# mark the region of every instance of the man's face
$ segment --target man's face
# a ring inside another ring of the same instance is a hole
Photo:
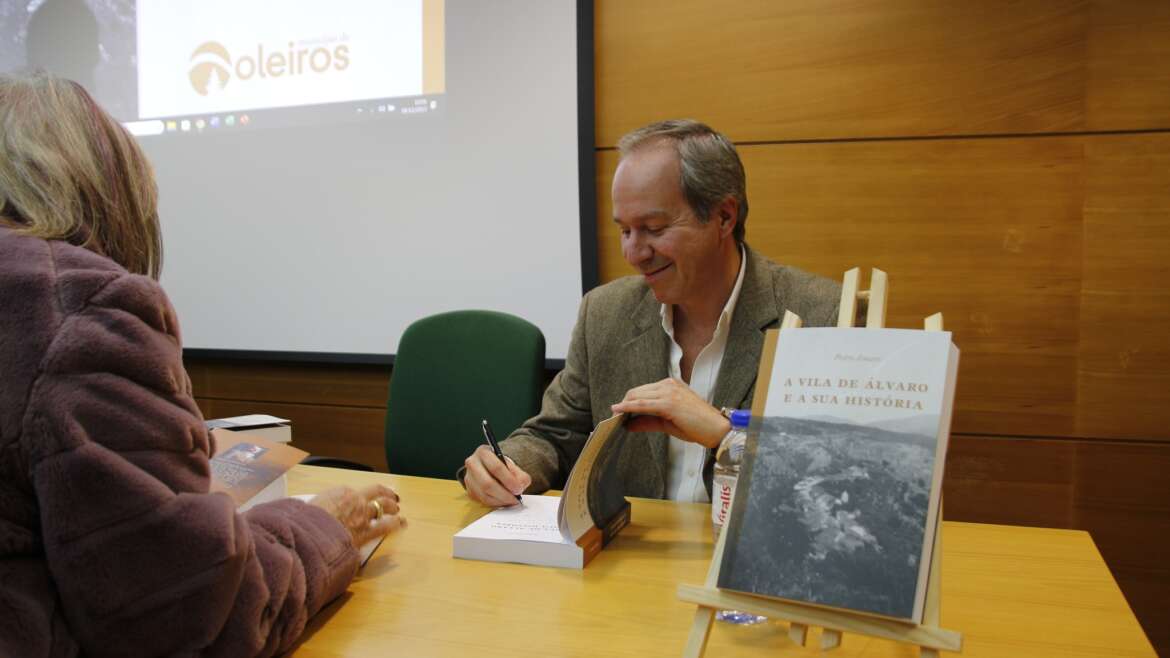
[[[624,157],[616,170],[612,190],[614,220],[620,228],[623,257],[643,276],[659,303],[684,305],[701,299],[718,279],[721,271],[719,221],[701,223],[687,203],[682,191],[680,165],[677,153],[671,144],[646,146]]]

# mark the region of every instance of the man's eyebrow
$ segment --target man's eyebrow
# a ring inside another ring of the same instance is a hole
[[[655,218],[665,218],[669,219],[673,217],[669,212],[663,209],[656,209],[635,216],[626,221],[645,220]],[[613,221],[618,224],[622,223],[622,219],[614,215]]]

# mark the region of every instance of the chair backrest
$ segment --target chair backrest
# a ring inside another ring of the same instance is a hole
[[[401,338],[391,374],[385,429],[385,450],[390,473],[452,479],[464,460],[482,442],[481,420],[487,418],[500,441],[539,410],[544,381],[545,340],[539,328],[519,317],[492,311],[467,310],[445,313],[423,318],[410,325]]]

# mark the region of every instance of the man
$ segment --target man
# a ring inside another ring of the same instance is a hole
[[[639,433],[619,438],[618,469],[625,495],[699,502],[710,501],[712,453],[731,427],[720,407],[749,408],[766,328],[777,327],[786,309],[800,315],[806,326],[835,324],[841,287],[832,281],[773,263],[751,251],[743,241],[747,207],[744,169],[730,140],[695,120],[657,122],[626,135],[617,143],[621,156],[612,187],[614,220],[620,228],[623,257],[641,274],[613,281],[588,293],[581,303],[565,365],[545,393],[541,411],[500,444],[509,461],[505,465],[484,445],[465,460],[464,484],[471,498],[493,507],[516,504],[515,494],[561,488],[594,425],[617,412],[635,414],[622,431]]]

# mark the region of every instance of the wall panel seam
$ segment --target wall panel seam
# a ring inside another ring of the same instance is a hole
[[[1044,138],[1099,137],[1170,134],[1170,127],[1162,128],[1119,130],[1039,132],[1033,133],[944,134],[822,138],[732,141],[737,147],[752,146],[826,144],[853,143],[937,141],[958,140],[982,140]],[[598,145],[594,147],[597,153],[617,150],[616,146],[606,145]]]

